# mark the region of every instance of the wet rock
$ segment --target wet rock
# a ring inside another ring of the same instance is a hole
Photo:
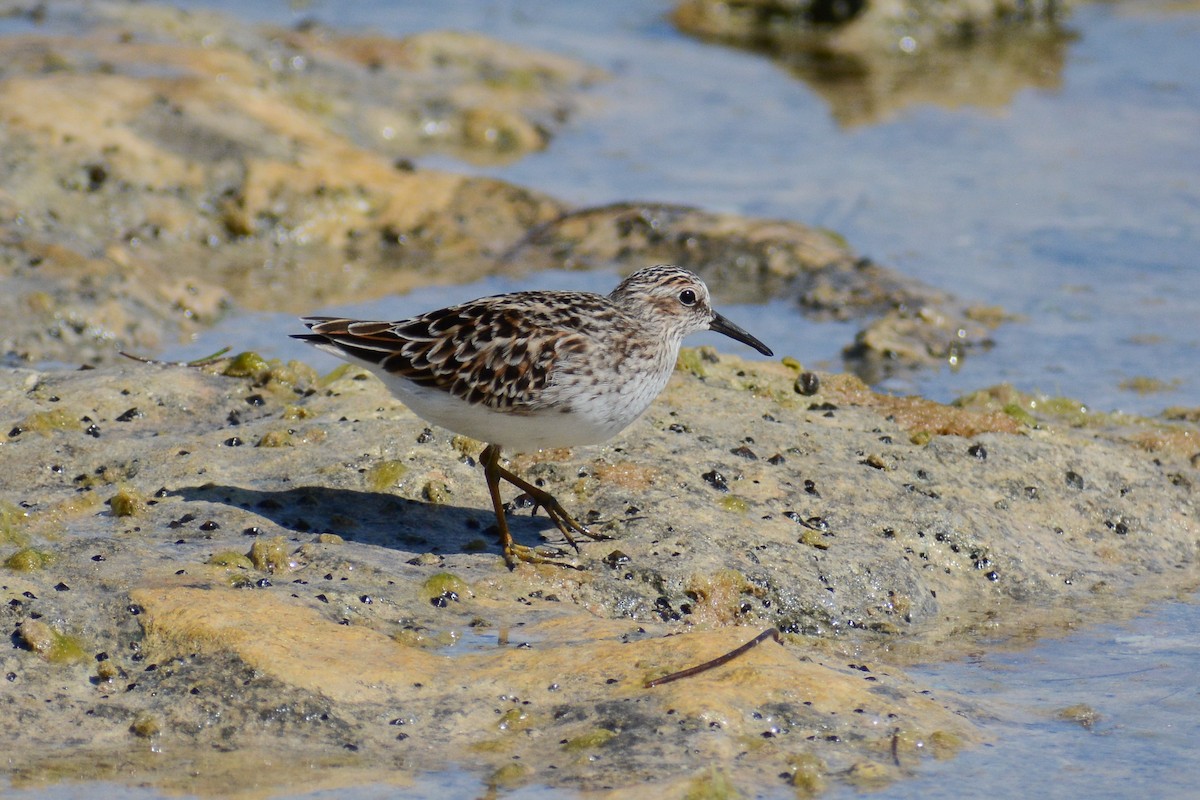
[[[970,105],[997,108],[1009,104],[1017,92],[1029,87],[1052,88],[1058,84],[1071,34],[1062,26],[1072,4],[1047,0],[1025,3],[1008,0],[994,0],[929,3],[911,0],[889,3],[852,2],[831,3],[808,0],[680,0],[671,17],[678,28],[692,35],[768,54],[814,88],[829,103],[834,117],[844,125],[868,124],[886,119],[909,105],[930,103],[951,107]]]
[[[11,712],[29,721],[0,742],[14,757],[9,773],[110,759],[140,713],[157,722],[157,760],[128,766],[137,779],[165,786],[195,771],[194,761],[169,755],[217,752],[204,784],[219,794],[240,776],[298,789],[293,775],[260,775],[262,750],[353,755],[367,780],[387,776],[395,761],[370,755],[417,744],[425,768],[456,767],[465,751],[485,773],[520,762],[527,777],[555,785],[684,786],[709,767],[715,751],[752,751],[720,765],[735,785],[819,785],[848,780],[874,785],[899,778],[926,753],[970,747],[978,740],[970,706],[943,692],[931,699],[905,675],[905,663],[967,652],[1006,636],[1030,637],[1097,619],[1117,619],[1196,580],[1195,486],[1188,454],[1142,448],[1139,437],[1167,425],[1195,433],[1194,421],[1111,418],[1083,428],[1038,406],[1035,428],[985,404],[961,408],[873,394],[853,377],[821,374],[821,396],[834,415],[794,392],[795,369],[722,357],[702,379],[679,369],[662,397],[629,432],[601,447],[517,455],[513,468],[538,478],[571,510],[595,508],[613,542],[581,542],[580,571],[539,564],[507,570],[496,548],[490,499],[477,465],[462,458],[476,446],[441,434],[418,444],[424,426],[373,380],[353,382],[354,392],[292,394],[305,426],[344,416],[358,420],[315,448],[223,448],[228,409],[273,392],[260,373],[134,364],[80,372],[0,374],[0,427],[57,404],[85,405],[93,419],[111,419],[133,405],[155,411],[96,440],[69,426],[6,441],[7,491],[28,504],[1,514],[25,540],[0,539],[3,557],[27,547],[55,549],[50,567],[6,574],[2,607],[19,613],[27,643],[10,657],[24,688]],[[49,660],[55,629],[34,613],[84,631],[110,666],[85,669]],[[100,467],[150,502],[133,518],[98,512],[108,484],[77,485],[70,476]],[[785,633],[708,672],[647,690],[645,682],[726,654],[771,626]],[[788,453],[786,460],[737,458],[736,492],[717,493],[702,475],[750,440],[760,453]],[[564,546],[545,517],[511,516],[513,535],[526,545]],[[401,479],[369,484],[361,471],[390,460],[407,465]],[[239,429],[254,440],[279,424],[271,415],[243,419]],[[442,504],[424,498],[430,480],[450,489]],[[883,452],[886,469],[863,467],[871,452]],[[1064,481],[1067,471],[1088,477],[1081,488]],[[988,449],[985,462],[967,452],[976,444]],[[401,741],[389,719],[405,718]]]

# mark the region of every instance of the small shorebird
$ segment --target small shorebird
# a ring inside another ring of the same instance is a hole
[[[294,337],[370,370],[414,413],[431,423],[487,443],[480,457],[496,517],[504,558],[511,569],[518,561],[559,564],[512,540],[498,488],[502,479],[529,495],[577,550],[573,533],[601,539],[571,517],[551,494],[516,475],[500,464],[502,446],[521,451],[599,443],[608,440],[638,418],[666,386],[685,336],[705,329],[720,332],[769,356],[774,354],[765,344],[712,309],[708,289],[698,275],[678,267],[662,265],[639,270],[624,280],[607,296],[588,292],[525,291],[482,298],[399,321],[363,321],[326,317],[303,318],[311,332]]]

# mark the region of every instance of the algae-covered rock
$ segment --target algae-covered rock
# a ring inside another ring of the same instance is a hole
[[[287,539],[280,535],[268,540],[258,540],[253,543],[248,554],[248,558],[254,568],[263,571],[274,573],[287,573],[296,565],[290,555],[291,549]]]
[[[20,572],[30,572],[43,569],[51,565],[55,559],[54,554],[48,551],[31,547],[25,547],[8,556],[3,563],[6,568]]]
[[[21,645],[51,663],[78,663],[88,658],[79,639],[59,631],[44,621],[32,619],[25,619],[18,628],[18,637]]]
[[[132,517],[144,512],[146,508],[146,499],[134,489],[127,487],[123,487],[115,494],[109,498],[108,503],[114,516],[121,517]]]

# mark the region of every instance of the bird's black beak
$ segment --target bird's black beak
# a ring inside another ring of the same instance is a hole
[[[770,357],[774,356],[772,350],[755,337],[720,314],[715,312],[709,329],[720,333],[752,347],[764,355]]]

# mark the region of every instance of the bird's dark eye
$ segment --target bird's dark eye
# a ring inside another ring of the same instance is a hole
[[[679,294],[679,299],[682,304],[686,306],[693,306],[697,301],[697,296],[694,290],[686,289]]]

